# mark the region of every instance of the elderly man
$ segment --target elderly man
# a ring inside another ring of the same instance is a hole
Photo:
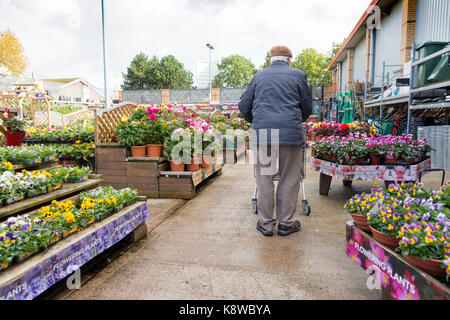
[[[275,225],[278,219],[278,235],[283,236],[300,231],[301,227],[300,221],[293,219],[297,206],[302,168],[304,138],[302,132],[302,123],[312,114],[312,98],[306,75],[300,70],[290,67],[292,55],[290,49],[284,46],[274,46],[270,52],[271,66],[256,74],[243,95],[239,104],[239,108],[245,119],[252,123],[252,143],[256,160],[255,169],[256,182],[258,189],[258,208],[259,220],[256,227],[264,236],[272,236]],[[274,186],[273,177],[276,172],[277,159],[280,180],[276,192],[276,220],[273,216],[274,206]]]

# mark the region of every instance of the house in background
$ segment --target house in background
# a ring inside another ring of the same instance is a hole
[[[48,95],[53,97],[55,102],[82,103],[99,103],[105,100],[101,89],[98,89],[82,78],[58,78],[56,79],[42,79],[37,81],[42,89],[48,92]]]

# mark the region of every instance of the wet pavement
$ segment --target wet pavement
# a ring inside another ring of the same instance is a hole
[[[258,217],[252,213],[251,204],[254,182],[252,166],[244,164],[231,166],[226,166],[222,176],[216,178],[193,199],[182,203],[172,200],[149,200],[151,232],[110,264],[95,273],[79,290],[61,293],[53,298],[66,299],[294,299],[380,299],[381,290],[369,290],[366,285],[368,275],[345,254],[345,223],[352,218],[344,212],[343,206],[346,200],[356,192],[368,191],[376,184],[364,182],[354,182],[351,188],[342,186],[342,181],[333,179],[329,196],[319,196],[319,174],[308,169],[306,183],[307,196],[312,208],[311,216],[307,217],[302,214],[300,200],[296,215],[302,224],[302,231],[287,237],[274,236],[269,238],[263,237],[255,228]],[[423,180],[430,187],[437,187],[441,178],[437,175],[431,175]],[[179,207],[185,203],[181,208],[161,215],[162,211]]]

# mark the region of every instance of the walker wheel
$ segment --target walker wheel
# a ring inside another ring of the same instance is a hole
[[[308,200],[304,200],[302,204],[302,207],[304,215],[309,216],[311,212],[311,208],[307,201]]]
[[[253,212],[254,214],[258,214],[258,212],[257,199],[252,199],[252,206]]]

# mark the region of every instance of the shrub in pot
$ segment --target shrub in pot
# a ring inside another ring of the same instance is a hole
[[[144,140],[144,124],[140,123],[136,121],[129,122],[122,121],[116,128],[116,135],[118,139],[118,143],[124,146],[130,147],[131,151],[132,157],[145,157],[146,153],[146,148]]]

